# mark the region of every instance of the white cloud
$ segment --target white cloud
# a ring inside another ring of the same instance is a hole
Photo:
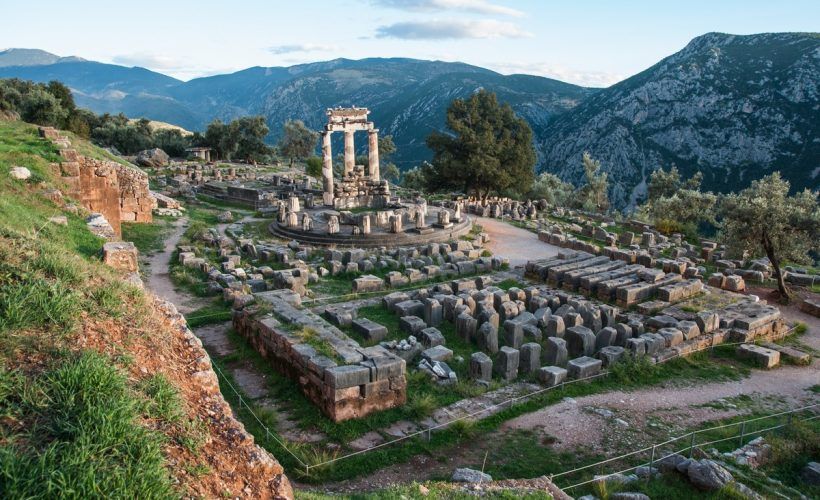
[[[431,21],[407,22],[401,22],[379,27],[376,31],[376,38],[393,38],[409,40],[471,39],[506,38],[522,38],[533,36],[512,23],[493,20],[462,21],[458,20],[429,20]]]
[[[521,11],[508,7],[491,3],[485,0],[373,0],[374,4],[387,7],[410,11],[430,12],[451,10],[481,14],[501,15],[520,17],[525,14]]]
[[[276,55],[295,53],[320,52],[332,52],[338,50],[338,47],[334,45],[316,44],[306,43],[308,44],[293,44],[274,46],[267,48],[269,52]]]
[[[151,69],[164,70],[179,69],[182,65],[182,61],[175,57],[170,56],[153,54],[144,52],[128,54],[115,56],[111,59],[114,63],[127,66],[137,66]]]
[[[487,67],[504,74],[524,74],[541,76],[551,78],[565,82],[588,87],[608,87],[626,78],[623,74],[598,71],[590,71],[545,63],[505,62],[500,63],[488,63]]]

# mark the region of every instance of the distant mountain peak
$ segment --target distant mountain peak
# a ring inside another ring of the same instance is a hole
[[[0,51],[0,67],[17,66],[39,66],[48,65],[66,62],[80,62],[86,60],[76,56],[62,57],[40,49],[16,48],[11,48]]]

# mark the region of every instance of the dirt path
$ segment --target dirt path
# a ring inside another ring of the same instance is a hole
[[[540,241],[535,234],[529,231],[492,218],[477,217],[475,222],[482,226],[484,231],[490,235],[490,242],[486,245],[495,255],[509,259],[511,268],[525,265],[528,260],[548,258],[557,255],[560,248]]]
[[[557,438],[556,448],[570,450],[582,446],[598,452],[605,452],[606,435],[618,427],[646,430],[647,426],[662,426],[663,434],[667,435],[704,422],[739,414],[743,408],[730,402],[707,406],[703,405],[744,395],[753,396],[756,405],[775,408],[792,407],[817,403],[820,398],[808,389],[820,382],[819,361],[808,367],[783,366],[771,371],[754,370],[750,377],[741,380],[680,387],[657,387],[628,392],[615,391],[566,400],[538,411],[517,417],[503,424],[499,432],[511,430],[533,430]]]
[[[148,260],[148,276],[147,287],[158,296],[173,303],[182,314],[187,314],[205,305],[207,301],[176,290],[170,278],[169,270],[171,257],[176,248],[178,243],[184,232],[188,221],[185,216],[174,221],[172,225],[172,231],[165,240],[164,250],[151,255]]]

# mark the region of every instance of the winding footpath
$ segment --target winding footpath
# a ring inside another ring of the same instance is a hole
[[[484,232],[490,235],[490,240],[486,246],[494,255],[509,259],[511,268],[523,267],[527,261],[548,258],[556,256],[561,248],[540,241],[535,233],[492,218],[478,217],[474,221],[482,227]]]

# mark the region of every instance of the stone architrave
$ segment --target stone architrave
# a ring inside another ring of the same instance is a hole
[[[371,230],[370,215],[365,215],[362,217],[361,230],[362,234],[366,234],[364,235],[370,234]]]
[[[302,230],[306,232],[311,231],[313,226],[312,221],[312,220],[307,213],[304,213],[302,219]]]
[[[376,181],[380,181],[379,153],[378,146],[378,129],[370,129],[368,132],[368,146],[369,174],[371,180]]]
[[[332,214],[328,221],[328,234],[338,234],[340,229],[338,216]]]

